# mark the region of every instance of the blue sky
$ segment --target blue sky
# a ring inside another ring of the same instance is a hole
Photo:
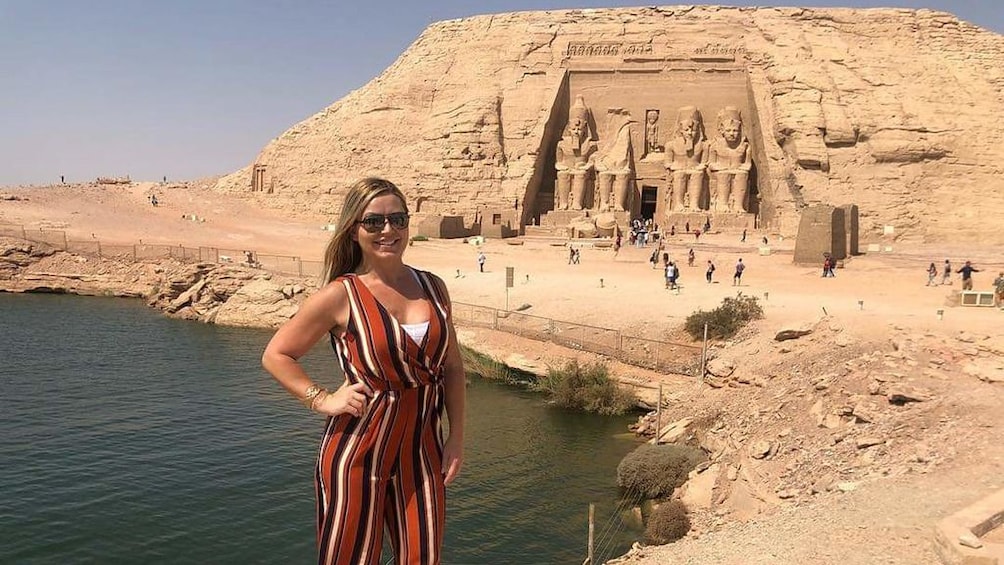
[[[423,3],[410,0],[295,1],[289,0],[0,0],[0,185],[54,183],[64,174],[68,182],[89,181],[96,177],[129,175],[137,180],[186,179],[230,172],[249,163],[270,139],[372,79],[388,66],[432,22],[479,14],[523,10],[647,5],[640,1],[602,0],[431,0]],[[845,0],[841,2],[785,2],[805,6],[892,6],[943,10],[994,31],[1004,34],[1004,11],[995,0],[932,0],[924,2]],[[762,0],[731,5],[766,5]]]

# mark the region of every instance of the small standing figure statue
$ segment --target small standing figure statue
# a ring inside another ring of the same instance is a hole
[[[650,109],[646,113],[645,138],[645,156],[655,153],[661,153],[664,149],[659,143],[659,127],[658,123],[659,117],[659,110]]]
[[[563,136],[557,145],[555,166],[557,170],[556,197],[555,208],[562,210],[581,210],[586,197],[586,189],[590,184],[593,165],[591,157],[597,149],[596,141],[589,125],[589,110],[586,106],[582,97],[578,96],[574,104],[570,109],[568,122]]]
[[[748,181],[751,165],[749,144],[742,130],[742,119],[740,110],[732,106],[727,106],[718,113],[718,135],[708,146],[708,165],[710,180],[710,209],[716,211],[745,212],[748,192]]]
[[[699,208],[702,198],[705,167],[704,160],[706,145],[701,115],[697,107],[687,106],[679,109],[676,134],[671,142],[666,145],[666,168],[670,171],[672,180],[672,197],[670,210],[675,211],[690,210]]]

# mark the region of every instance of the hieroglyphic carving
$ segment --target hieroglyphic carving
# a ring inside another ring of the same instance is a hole
[[[672,211],[698,210],[703,199],[706,143],[701,115],[698,109],[693,106],[679,108],[675,135],[665,148],[666,157],[665,164],[672,178],[672,193],[668,209]]]
[[[740,57],[745,57],[749,54],[746,47],[742,46],[723,44],[713,44],[709,43],[703,46],[695,48],[693,52],[696,55],[710,56],[719,55],[724,55]]]
[[[567,45],[564,55],[567,57],[591,57],[618,56],[622,55],[627,56],[647,54],[651,54],[653,50],[651,43],[627,43],[601,42],[592,43],[590,42],[571,42]]]
[[[718,135],[709,143],[707,160],[710,184],[710,210],[717,211],[745,212],[747,195],[749,189],[750,147],[742,127],[742,117],[739,109],[732,106],[726,106],[718,114]]]
[[[555,167],[557,171],[557,182],[555,188],[555,209],[563,210],[568,209],[580,210],[589,196],[586,191],[592,186],[592,173],[594,166],[591,158],[597,148],[595,135],[591,130],[589,117],[590,113],[584,102],[582,96],[578,96],[569,111],[569,118],[562,138],[557,145]]]

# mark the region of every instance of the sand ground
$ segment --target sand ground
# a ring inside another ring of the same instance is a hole
[[[751,232],[745,243],[732,231],[704,235],[696,242],[692,236],[669,237],[667,251],[683,264],[680,292],[665,290],[661,271],[647,264],[652,248],[625,247],[615,256],[611,248],[595,248],[582,241],[581,264],[568,265],[566,241],[542,239],[488,240],[481,248],[488,257],[484,274],[477,270],[477,247],[458,240],[417,241],[406,253],[406,262],[437,273],[447,282],[453,301],[502,308],[506,306],[505,267],[515,268],[515,286],[508,291],[509,306],[529,305],[528,314],[621,330],[626,334],[658,339],[683,339],[681,327],[686,316],[696,309],[710,309],[739,292],[759,298],[766,313],[758,327],[763,333],[821,318],[825,311],[864,339],[880,340],[892,328],[919,335],[999,335],[1004,313],[996,308],[965,308],[954,305],[960,277],[954,274],[950,285],[926,286],[926,266],[933,261],[939,268],[947,257],[957,269],[967,259],[982,270],[974,276],[976,290],[988,290],[1004,263],[997,248],[946,244],[903,244],[887,238],[880,241],[893,247],[892,253],[870,253],[848,259],[833,278],[821,278],[821,267],[792,264],[794,241],[768,232]],[[1004,470],[1000,448],[985,457],[960,457],[942,473],[874,489],[873,497],[859,493],[813,505],[792,507],[765,519],[760,530],[749,526],[686,538],[684,543],[643,563],[838,563],[927,563],[933,554],[911,561],[911,548],[926,542],[932,521],[1001,483],[984,473]],[[320,261],[329,233],[320,228],[335,218],[298,215],[258,207],[251,202],[190,186],[138,183],[126,186],[70,186],[0,189],[0,194],[19,198],[0,200],[0,223],[66,231],[70,239],[96,239],[105,244],[158,243],[248,249]],[[576,354],[562,348],[484,330],[460,328],[462,340],[473,341],[502,359],[516,353],[544,365]],[[615,364],[613,369],[624,373],[642,389],[653,390],[655,382],[680,383],[679,378]],[[892,520],[883,501],[893,505],[919,490],[929,493],[940,487],[943,494],[906,506],[917,518]],[[882,561],[842,560],[836,557],[863,545],[889,545],[892,557]],[[745,559],[750,546],[768,548],[779,542],[772,529],[790,534],[783,543],[809,549],[775,551],[776,561]],[[747,266],[740,286],[732,285],[733,266],[740,257]],[[717,265],[713,284],[706,284],[703,271],[709,258]],[[828,524],[845,527],[853,534],[840,538]],[[687,250],[694,248],[697,264],[686,267]],[[761,255],[760,239],[767,236],[771,254]],[[1004,421],[1004,411],[990,426],[998,434]],[[776,350],[762,349],[757,356],[777,356]],[[155,192],[160,205],[151,207],[148,197]],[[812,550],[814,542],[831,549]],[[182,218],[194,214],[205,222]],[[862,249],[871,239],[862,234]]]

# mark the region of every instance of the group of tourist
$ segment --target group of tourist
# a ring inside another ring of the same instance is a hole
[[[973,283],[972,274],[981,271],[972,265],[972,262],[967,260],[962,267],[953,272],[961,275],[962,285],[962,290],[969,291],[973,289]],[[953,271],[952,265],[950,259],[945,259],[942,270],[941,285],[950,285]],[[934,262],[931,262],[927,270],[928,279],[926,286],[938,286],[936,279],[938,274],[938,270]],[[997,285],[997,281],[995,279],[995,289]]]

